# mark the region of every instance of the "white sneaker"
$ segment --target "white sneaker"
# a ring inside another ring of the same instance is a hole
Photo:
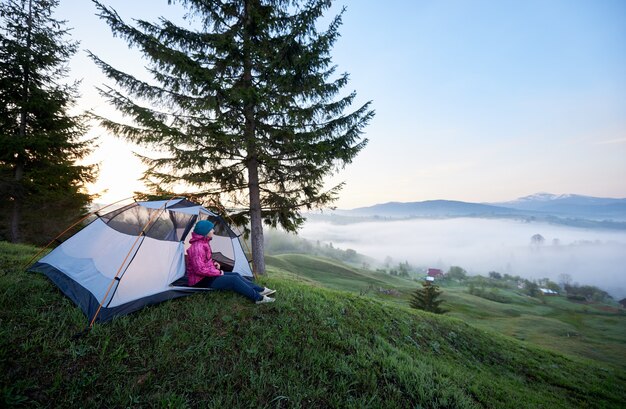
[[[277,291],[266,287],[264,287],[264,289],[260,294],[264,296],[268,296],[273,294]]]
[[[256,304],[270,303],[276,301],[274,300],[276,299],[272,298],[266,296],[262,296],[264,297],[260,300],[256,301]]]

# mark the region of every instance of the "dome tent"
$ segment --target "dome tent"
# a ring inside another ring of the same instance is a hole
[[[214,259],[220,263],[224,271],[234,271],[245,277],[253,277],[249,262],[237,235],[220,216],[199,205],[182,198],[176,198],[165,201],[136,202],[100,216],[30,267],[28,271],[44,273],[62,292],[79,306],[91,322],[109,320],[116,316],[128,314],[145,306],[209,289],[188,287],[185,275],[185,253],[194,224],[200,220],[209,220],[215,224],[215,234],[211,244]]]

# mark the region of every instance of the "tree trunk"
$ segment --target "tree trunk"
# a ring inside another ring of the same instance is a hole
[[[17,243],[21,241],[20,229],[19,225],[21,220],[22,197],[20,186],[23,175],[23,166],[21,163],[17,163],[14,173],[15,185],[13,197],[13,206],[11,218],[10,233],[12,243]]]
[[[24,165],[22,155],[18,154],[16,158],[16,164],[14,170],[14,179],[15,183],[13,191],[13,207],[11,219],[11,240],[14,244],[21,240],[20,230],[21,214],[23,196],[22,182],[24,171]],[[29,55],[24,66],[23,79],[23,86],[22,105],[20,115],[19,138],[26,138],[27,106],[29,97],[30,67],[30,55]],[[28,2],[29,12],[27,23],[26,45],[26,49],[30,54],[32,28],[32,0]]]
[[[251,238],[252,254],[256,274],[265,275],[264,246],[264,241],[262,219],[262,209],[260,193],[259,174],[259,164],[257,154],[255,104],[250,101],[245,103],[244,108],[245,127],[244,128],[244,138],[247,144],[247,155],[248,183],[250,207]],[[243,77],[243,87],[248,89],[253,87],[252,76],[252,63],[249,48],[249,43],[250,39],[247,34],[244,34],[243,45],[244,62]],[[249,1],[244,2],[244,12],[246,30],[252,25],[250,10],[251,5]],[[243,33],[249,33],[248,29]]]
[[[264,246],[264,240],[262,220],[260,194],[258,170],[258,163],[255,158],[248,163],[248,176],[249,180],[248,185],[249,189],[250,209],[251,237],[252,255],[256,274],[265,275]]]

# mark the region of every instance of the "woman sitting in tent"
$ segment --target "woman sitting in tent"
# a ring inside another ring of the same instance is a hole
[[[222,290],[231,290],[243,295],[259,304],[264,303],[273,302],[274,298],[267,297],[276,291],[268,288],[259,286],[245,279],[236,273],[225,272],[221,271],[219,263],[212,259],[212,253],[210,242],[213,237],[214,231],[214,224],[207,220],[202,220],[195,225],[190,242],[191,245],[187,251],[186,266],[186,270],[188,278],[188,285],[192,286]]]

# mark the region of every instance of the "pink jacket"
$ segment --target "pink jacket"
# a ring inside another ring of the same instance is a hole
[[[211,240],[204,236],[192,232],[192,237],[190,241],[191,246],[187,249],[186,266],[186,271],[188,278],[188,285],[192,286],[198,283],[203,277],[210,277],[219,276],[222,274],[220,270],[215,267],[212,257],[212,251],[209,242]]]

